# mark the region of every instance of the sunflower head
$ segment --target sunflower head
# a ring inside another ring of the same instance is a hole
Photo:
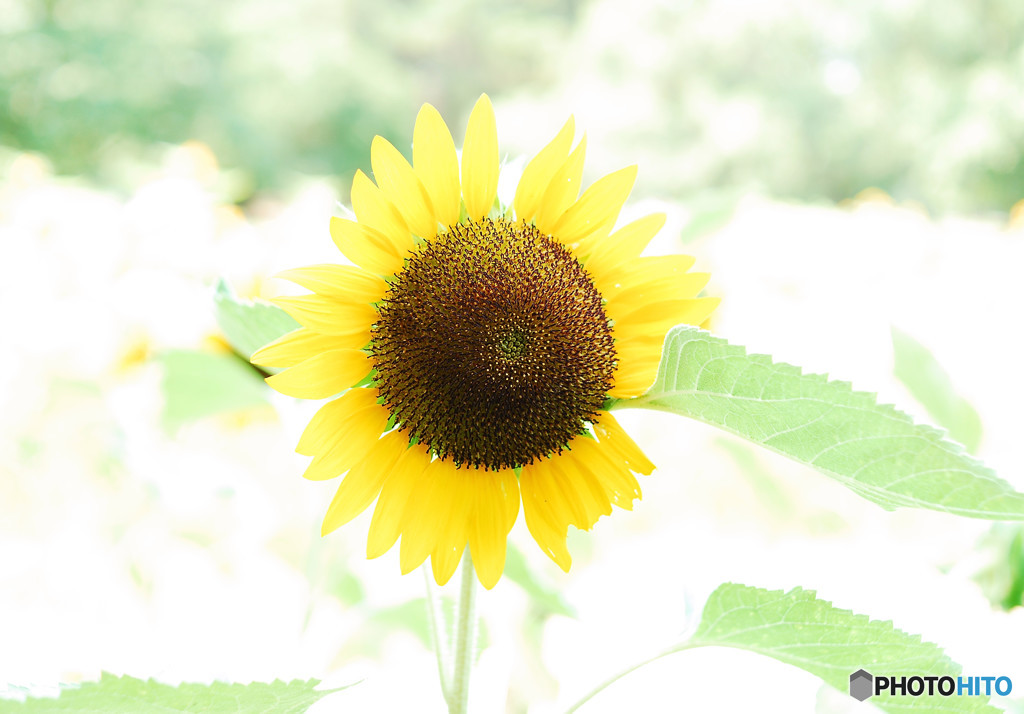
[[[322,526],[325,535],[376,502],[368,540],[368,557],[380,556],[401,539],[400,564],[405,573],[429,558],[438,583],[447,582],[468,544],[482,584],[492,588],[503,571],[507,537],[522,504],[527,527],[541,548],[566,571],[572,562],[565,545],[568,525],[587,530],[614,505],[629,509],[641,493],[633,473],[650,474],[654,467],[603,406],[609,397],[636,397],[653,382],[665,333],[675,323],[701,324],[718,301],[697,296],[708,276],[688,271],[694,261],[686,256],[640,257],[641,251],[663,224],[664,215],[648,216],[613,230],[636,176],[635,166],[609,174],[580,193],[586,138],[573,147],[573,119],[526,165],[510,207],[496,201],[499,168],[496,126],[490,100],[484,94],[470,115],[460,163],[451,134],[435,108],[425,104],[416,120],[411,164],[386,139],[376,137],[370,151],[375,182],[357,171],[350,196],[356,220],[331,219],[332,238],[353,265],[322,265],[288,271],[283,276],[313,291],[310,295],[276,300],[303,326],[255,353],[253,363],[285,369],[266,381],[284,394],[313,399],[335,397],[315,413],[296,450],[313,457],[305,477],[323,479],[344,476]]]

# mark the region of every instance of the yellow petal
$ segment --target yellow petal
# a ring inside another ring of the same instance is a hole
[[[640,324],[625,322],[615,323],[614,332],[616,339],[629,340],[648,338],[653,342],[659,340],[663,343],[668,330],[680,323],[676,315],[669,314],[656,321]],[[624,361],[621,366],[626,367]]]
[[[350,335],[356,333],[361,334],[368,330],[378,316],[372,305],[364,303],[354,303],[344,302],[335,297],[312,294],[303,296],[286,296],[273,298],[271,302],[282,308],[302,325],[322,334],[333,335]]]
[[[332,264],[320,264],[311,266],[292,269],[278,273],[275,277],[291,281],[316,293],[338,297],[346,301],[371,303],[381,300],[387,288],[387,284],[377,275],[355,266]]]
[[[557,222],[577,198],[579,194],[586,148],[586,135],[584,135],[577,146],[554,175],[540,201],[535,218],[535,225],[543,233],[552,235]]]
[[[623,460],[612,451],[592,439],[584,438],[573,439],[571,453],[569,458],[584,467],[597,477],[612,504],[627,510],[632,510],[634,501],[642,497],[640,486]]]
[[[352,468],[344,477],[327,511],[322,525],[321,534],[326,535],[348,522],[366,509],[379,494],[383,483],[399,458],[408,449],[408,436],[396,430],[387,434],[369,446],[366,457]]]
[[[605,500],[625,510],[632,510],[634,501],[641,497],[640,487],[630,470],[616,455],[590,438],[577,438],[571,444],[572,450],[566,458],[567,462],[575,463],[581,470],[589,471],[597,482]]]
[[[302,476],[309,480],[325,480],[333,478],[347,471],[360,462],[366,452],[366,445],[377,440],[386,427],[389,414],[383,407],[377,406],[352,415],[346,420],[340,423],[324,451],[317,454]]]
[[[535,465],[540,467],[542,476],[547,482],[546,492],[550,495],[554,495],[556,501],[562,505],[567,513],[571,516],[566,525],[570,524],[582,529],[588,528],[590,524],[588,507],[578,491],[575,484],[564,470],[560,469],[557,464],[562,460],[559,455],[552,458],[540,461]]]
[[[466,539],[464,522],[449,524],[444,540],[440,542],[431,555],[431,565],[435,580],[440,585],[445,585],[451,578],[458,566],[466,547]]]
[[[718,297],[665,301],[651,305],[646,308],[638,308],[624,315],[613,316],[612,312],[608,311],[609,317],[615,320],[614,333],[616,338],[625,340],[643,336],[663,337],[671,327],[681,324],[700,325],[721,301]],[[612,307],[610,302],[606,309]]]
[[[639,284],[664,279],[677,279],[682,280],[694,263],[694,257],[685,255],[669,255],[665,256],[646,256],[628,260],[603,272],[597,271],[598,276],[594,281],[603,295],[610,296]]]
[[[699,273],[687,273],[677,277],[620,286],[606,294],[602,293],[606,299],[605,311],[608,317],[614,321],[620,322],[634,314],[641,313],[655,319],[660,315],[669,313],[680,314],[681,309],[687,310],[693,295],[700,292],[707,280],[707,274]]]
[[[628,339],[616,339],[615,348],[617,359],[621,362],[645,362],[660,359],[665,337],[664,335],[654,334],[634,336]]]
[[[551,235],[561,242],[570,245],[609,230],[616,220],[635,182],[638,167],[634,165],[612,173],[600,179],[590,186],[576,202],[570,206],[556,223]]]
[[[665,320],[677,320],[690,311],[692,299],[668,299],[650,303],[635,303],[627,305],[610,302],[605,306],[608,317],[615,321],[616,325],[627,322],[631,325],[638,326],[650,323],[660,324]]]
[[[614,310],[627,313],[642,306],[673,299],[686,299],[695,297],[705,286],[710,276],[708,273],[684,273],[682,274],[671,274],[649,280],[623,284],[606,294],[602,293],[609,303],[615,305]]]
[[[567,526],[572,517],[565,505],[558,500],[557,494],[552,493],[546,478],[548,471],[542,466],[543,462],[538,462],[523,467],[520,477],[520,487],[523,509],[527,526],[531,534],[542,550],[566,573],[570,569],[572,560],[566,546]]]
[[[682,316],[683,324],[698,326],[704,322],[721,302],[721,298],[717,297],[691,298],[685,312]]]
[[[452,478],[453,464],[435,460],[426,467],[413,489],[402,517],[400,552],[400,565],[402,573],[406,574],[420,565],[435,547],[441,530],[451,516],[450,508],[452,503],[459,498],[456,480]]]
[[[625,462],[628,467],[633,471],[647,475],[651,474],[656,466],[646,457],[640,448],[610,413],[604,412],[594,426],[594,430],[601,444],[610,449]]]
[[[559,485],[559,489],[565,492],[571,492],[573,500],[579,510],[570,524],[581,530],[589,530],[601,515],[611,511],[607,498],[603,498],[596,482],[590,483],[592,476],[589,471],[573,460],[569,451],[562,454],[550,460],[550,468]]]
[[[638,256],[665,223],[666,217],[665,213],[657,213],[643,217],[624,226],[614,233],[600,240],[595,246],[590,256],[586,259],[585,266],[595,283],[610,282],[611,274],[625,262]]]
[[[436,542],[430,554],[432,570],[437,584],[442,585],[448,582],[458,566],[467,543],[468,537],[467,529],[474,501],[475,481],[482,472],[472,469],[456,469],[451,463],[444,463],[448,472],[450,496],[447,510],[440,514],[441,518],[435,525],[437,532]]]
[[[437,222],[429,195],[410,164],[392,144],[382,137],[376,136],[371,143],[371,163],[376,180],[384,194],[397,209],[413,233],[425,238],[434,237],[437,233]]]
[[[373,273],[380,275],[393,275],[403,267],[403,257],[385,235],[375,229],[361,223],[332,216],[330,223],[330,230],[333,241],[344,256],[357,265]]]
[[[467,127],[462,156],[462,190],[469,220],[479,220],[488,214],[493,204],[497,190],[499,167],[499,157],[495,119],[492,105],[487,95],[483,93],[472,110]]]
[[[506,495],[505,502],[505,516],[508,529],[510,530],[518,517],[520,504],[519,485],[518,476],[511,484],[507,480],[503,481],[502,488]]]
[[[508,519],[508,504],[513,502],[517,514],[520,497],[518,483],[511,469],[496,472],[478,472],[475,499],[469,525],[469,545],[479,581],[487,589],[493,588],[503,573],[506,556],[508,534],[516,518]]]
[[[613,385],[608,392],[609,396],[618,399],[627,399],[639,396],[647,392],[656,381],[657,367],[648,366],[637,370],[614,374],[613,379]]]
[[[613,374],[613,385],[608,393],[614,398],[630,398],[644,393],[655,382],[665,336],[662,334],[646,335],[625,340],[617,339],[615,345],[618,363]]]
[[[365,353],[356,349],[342,349],[324,352],[316,355],[293,367],[266,378],[267,384],[280,393],[303,399],[321,399],[335,395],[350,387],[368,374],[372,365]]]
[[[574,120],[571,116],[553,140],[546,146],[525,166],[517,188],[513,204],[516,217],[528,223],[532,221],[540,205],[541,200],[555,173],[566,161],[575,132]]]
[[[437,220],[446,228],[458,223],[460,208],[459,166],[452,135],[437,110],[429,104],[424,104],[416,119],[413,141],[413,162],[415,171],[429,195]]]
[[[608,515],[613,511],[610,499],[599,479],[593,474],[589,464],[583,463],[573,455],[572,451],[566,451],[553,461],[554,468],[561,473],[574,484],[580,499],[586,511],[586,519],[579,524],[575,524],[579,529],[587,530],[591,528],[602,515]]]
[[[620,465],[617,469],[595,470],[595,475],[604,483],[614,505],[625,510],[631,511],[634,507],[634,502],[642,498],[641,488],[633,475],[628,468]]]
[[[646,393],[654,383],[656,379],[656,371],[654,372],[646,372],[642,375],[638,374],[629,375],[623,378],[622,381],[615,381],[612,386],[608,391],[608,396],[618,399],[628,399],[640,396]]]
[[[344,335],[324,335],[303,327],[290,332],[258,350],[252,356],[250,360],[253,364],[278,368],[292,367],[319,353],[337,349],[364,347],[370,340],[369,324],[363,333],[355,332]]]
[[[367,410],[374,409],[385,410],[377,402],[377,389],[360,388],[348,391],[339,398],[331,401],[321,407],[310,420],[303,432],[296,447],[298,453],[311,456],[326,452],[330,447],[337,432],[349,420]]]
[[[398,255],[403,257],[414,248],[415,244],[408,225],[400,212],[384,193],[360,170],[355,175],[351,190],[351,205],[359,223],[374,229],[387,238],[394,247]]]
[[[372,518],[367,541],[367,557],[372,559],[384,554],[395,544],[401,532],[405,507],[416,485],[430,462],[429,453],[421,446],[412,446],[397,460],[383,484]]]

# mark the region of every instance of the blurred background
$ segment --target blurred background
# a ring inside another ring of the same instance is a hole
[[[369,563],[363,556],[368,516],[321,540],[318,527],[334,485],[303,481],[294,442],[315,406],[273,394],[228,344],[214,312],[217,281],[243,298],[272,296],[290,288],[268,276],[291,266],[339,260],[326,229],[357,168],[369,171],[369,142],[379,133],[409,155],[413,121],[423,101],[437,105],[460,145],[465,118],[481,91],[495,102],[501,150],[512,166],[548,141],[572,112],[589,139],[588,179],[631,163],[641,167],[629,212],[667,211],[671,219],[651,250],[693,253],[723,301],[709,328],[733,341],[844,380],[945,429],[1022,490],[1020,307],[1024,302],[1024,5],[1014,0],[707,1],[411,2],[199,0],[0,0],[0,309],[5,329],[0,366],[0,697],[55,691],[58,683],[96,680],[101,670],[170,682],[311,678],[356,686],[322,701],[317,711],[442,711],[418,574],[399,576],[396,552]],[[570,533],[575,568],[568,577],[548,562],[518,523],[507,576],[479,601],[484,633],[472,701],[479,712],[561,712],[601,680],[686,634],[710,590],[727,579],[768,588],[816,588],[820,596],[937,641],[971,674],[1006,674],[1024,688],[1024,548],[1020,529],[928,513],[882,511],[819,475],[701,425],[665,415],[625,413],[621,418],[659,466],[635,511],[603,519],[592,533]],[[615,684],[581,711],[852,711],[852,700],[792,668],[742,652],[696,650],[666,659]]]

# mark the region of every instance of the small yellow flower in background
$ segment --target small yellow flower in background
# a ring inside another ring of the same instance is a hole
[[[430,559],[436,581],[442,585],[452,577],[467,543],[481,583],[493,588],[504,570],[507,537],[522,503],[526,524],[540,547],[566,572],[571,565],[566,539],[569,524],[587,530],[614,505],[627,509],[642,495],[633,473],[650,474],[655,467],[603,406],[607,398],[639,396],[653,383],[666,330],[676,324],[701,324],[719,300],[696,297],[709,276],[687,272],[695,261],[688,256],[638,257],[664,223],[664,215],[650,215],[611,232],[636,177],[636,166],[613,172],[579,194],[586,140],[573,147],[574,123],[571,117],[555,138],[526,165],[510,208],[496,204],[500,157],[493,108],[484,94],[470,113],[460,165],[452,136],[436,108],[424,104],[415,123],[412,165],[386,139],[375,137],[370,151],[375,183],[357,171],[350,195],[356,220],[331,219],[331,234],[339,249],[354,265],[320,265],[287,271],[282,276],[312,291],[310,295],[275,300],[303,326],[255,353],[253,363],[286,369],[266,380],[275,390],[298,398],[321,399],[343,393],[317,411],[301,437],[296,451],[314,457],[304,476],[319,481],[345,474],[323,522],[322,534],[333,531],[376,502],[368,537],[367,556],[380,557],[400,540],[400,567],[405,574]]]

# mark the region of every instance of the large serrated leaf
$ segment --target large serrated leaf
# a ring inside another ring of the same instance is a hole
[[[146,681],[127,676],[120,677],[104,672],[99,682],[85,683],[79,687],[63,689],[58,698],[30,698],[23,702],[0,701],[0,714],[43,714],[69,712],[85,714],[166,714],[190,713],[213,714],[240,714],[254,712],[269,714],[300,714],[322,698],[338,690],[314,691],[319,680],[242,684],[214,683],[209,685],[185,684],[175,687],[150,680]]]
[[[244,300],[237,298],[224,280],[220,280],[216,285],[214,297],[217,321],[223,331],[228,342],[236,352],[247,359],[258,349],[300,326],[293,318],[275,305],[259,300]]]
[[[604,682],[568,710],[574,712],[609,685],[638,668],[663,657],[696,648],[713,646],[730,647],[754,652],[803,669],[844,693],[849,692],[850,676],[862,668],[875,676],[896,677],[958,677],[962,670],[938,646],[895,628],[891,622],[872,620],[865,616],[834,607],[830,602],[818,599],[813,591],[796,588],[788,592],[768,590],[727,582],[718,587],[707,600],[697,629],[690,638]],[[941,713],[998,714],[999,710],[989,705],[989,696],[895,695],[883,693],[868,700],[885,712],[920,714],[926,712]]]
[[[949,659],[938,646],[894,628],[891,622],[879,621],[838,608],[826,601],[817,599],[814,592],[796,588],[788,592],[774,591],[729,583],[718,587],[707,600],[698,629],[684,647],[725,646],[749,650],[798,667],[817,676],[840,691],[848,691],[850,675],[862,668],[877,676],[958,676],[962,669]],[[962,712],[997,713],[997,709],[987,704],[989,697],[949,696],[891,696],[882,694],[869,701],[888,712]]]
[[[693,327],[677,326],[668,333],[655,385],[644,395],[630,400],[611,400],[609,408],[638,407],[666,411],[697,419],[724,429],[826,473],[864,497],[888,508],[906,506],[932,509],[981,519],[1024,520],[1024,496],[934,428],[914,424],[909,417],[891,406],[878,404],[873,394],[853,391],[848,383],[828,380],[825,376],[803,374],[797,366],[773,362],[768,355],[748,355],[745,349]]]

